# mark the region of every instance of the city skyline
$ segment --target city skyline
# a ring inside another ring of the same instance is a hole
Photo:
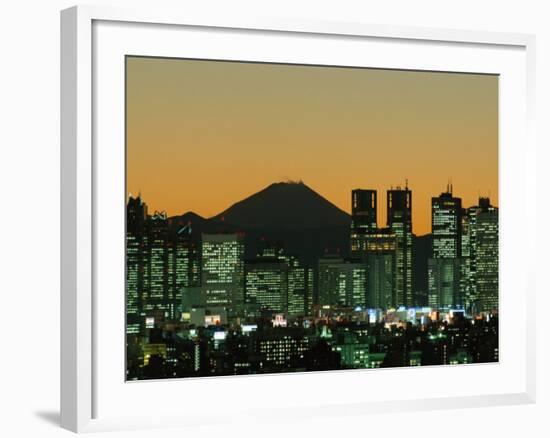
[[[275,181],[302,180],[349,215],[349,188],[360,188],[375,180],[378,192],[408,183],[415,189],[415,202],[419,207],[413,214],[413,232],[420,235],[428,233],[430,226],[429,203],[432,191],[443,190],[449,180],[461,191],[465,204],[474,205],[480,195],[490,197],[494,205],[498,205],[498,80],[497,76],[327,67],[127,57],[127,115],[128,193],[145,195],[152,209],[165,210],[170,216],[192,211],[205,217],[214,216],[239,200]],[[184,189],[200,181],[201,193]],[[381,208],[380,221],[385,222],[385,211]],[[204,160],[203,151],[208,151],[208,161]],[[338,150],[338,161],[332,158]]]
[[[482,363],[499,361],[498,76],[485,75],[299,65],[135,57],[126,57],[126,149],[127,191],[126,220],[126,380]]]
[[[291,230],[284,230],[282,240],[274,240],[268,229],[252,237],[259,245],[252,255],[245,256],[251,243],[246,225],[232,226],[219,216],[209,228],[196,217],[168,218],[164,212],[150,213],[142,197],[129,197],[127,207],[126,265],[127,279],[126,332],[127,336],[127,378],[131,380],[367,368],[480,363],[498,361],[498,211],[487,198],[479,198],[478,205],[463,208],[461,198],[453,194],[449,185],[446,191],[431,197],[432,225],[431,250],[427,254],[415,247],[410,225],[413,208],[413,192],[407,187],[387,192],[388,224],[382,228],[377,225],[376,191],[368,189],[351,190],[352,215],[344,227],[349,234],[349,255],[317,249],[313,263],[286,249],[295,236]],[[289,203],[296,196],[318,196],[301,182],[273,185],[276,191],[283,190]],[[414,275],[427,275],[424,290],[412,289]],[[413,270],[413,258],[423,259],[427,271]]]

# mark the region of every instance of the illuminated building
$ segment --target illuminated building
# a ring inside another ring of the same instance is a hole
[[[200,283],[200,256],[198,246],[193,240],[191,234],[191,227],[188,225],[178,229],[169,244],[169,263],[172,263],[169,267],[169,284],[170,294],[176,304],[176,310],[182,310],[182,306],[186,299],[192,304],[197,305],[201,303],[196,300],[192,303],[189,296],[193,290],[197,290]],[[174,313],[171,319],[175,319],[176,315]]]
[[[403,189],[399,188],[387,190],[387,227],[392,230],[396,237],[395,289],[396,305],[402,305],[409,306],[413,305],[412,286],[412,193],[407,186]]]
[[[491,206],[489,198],[480,198],[476,221],[475,244],[475,256],[476,271],[475,275],[476,289],[476,297],[478,301],[478,307],[479,311],[487,311],[498,310],[498,292],[499,240],[498,235],[499,231],[498,212],[498,208]]]
[[[149,364],[149,359],[153,356],[159,356],[166,360],[167,354],[167,348],[165,343],[147,343],[143,345],[144,362],[144,366]]]
[[[332,345],[332,350],[340,354],[341,362],[343,368],[351,368],[355,369],[360,368],[369,368],[369,345],[366,339],[361,341],[355,334],[348,332],[343,332],[337,336],[337,338]]]
[[[437,197],[432,197],[432,257],[428,261],[428,302],[429,306],[439,309],[455,307],[462,305],[460,276],[462,249],[462,208],[461,199],[452,196],[452,187],[448,187],[446,192]]]
[[[245,265],[245,287],[246,295],[245,299],[247,304],[251,304],[255,303],[264,308],[278,312],[286,313],[288,306],[288,280],[289,270],[286,261],[282,259],[262,257],[257,259],[247,261]]]
[[[352,222],[350,239],[351,253],[352,257],[359,259],[367,265],[366,282],[366,305],[375,308],[386,308],[398,305],[396,289],[396,270],[397,236],[391,228],[377,229],[377,192],[373,190],[356,189],[352,191]]]
[[[310,306],[313,286],[312,270],[303,266],[295,255],[284,254],[282,243],[262,240],[257,258],[246,263],[246,278],[245,291],[247,304],[258,303],[261,307],[280,312],[284,312],[291,316],[304,316]]]
[[[432,242],[433,254],[433,258],[457,258],[461,256],[461,232],[462,224],[461,220],[462,210],[462,203],[460,198],[453,197],[452,192],[452,186],[449,186],[447,192],[443,193],[438,197],[432,197],[432,232],[433,238]]]
[[[169,301],[168,286],[169,279],[168,274],[169,270],[167,238],[168,225],[167,220],[166,213],[162,212],[155,212],[153,216],[148,217],[147,222],[148,239],[147,258],[148,286],[147,295],[144,304],[144,311],[149,315],[155,310],[161,310],[165,316],[169,316],[171,312],[171,305]]]
[[[386,309],[392,307],[396,307],[398,304],[395,292],[395,274],[396,252],[396,236],[390,229],[381,229],[374,233],[366,236],[366,260],[368,268],[367,281],[367,305],[372,308]]]
[[[458,305],[459,300],[461,260],[457,258],[449,258],[433,259],[428,259],[428,306],[440,309],[449,309]]]
[[[126,236],[126,332],[129,334],[137,334],[143,332],[143,323],[141,315],[143,306],[143,298],[145,286],[144,252],[144,248],[147,244],[147,237],[145,233],[145,222],[147,215],[147,206],[142,200],[140,196],[134,198],[130,196],[128,201],[126,213],[127,217]]]
[[[295,316],[305,315],[306,311],[306,299],[308,288],[308,277],[309,269],[305,268],[301,265],[296,257],[289,256],[286,260],[288,265],[288,315]]]
[[[244,301],[244,236],[240,234],[202,234],[202,249],[201,253],[202,259],[201,266],[202,288],[207,306],[225,306],[231,315],[235,314]]]
[[[335,304],[351,306],[366,306],[366,300],[367,265],[361,261],[345,260],[337,256],[326,256],[318,260],[318,278],[319,304],[324,305],[330,305]]]
[[[298,364],[303,362],[305,353],[308,349],[309,344],[307,337],[303,337],[300,333],[290,329],[283,330],[281,329],[274,329],[264,333],[258,341],[258,348],[262,361],[262,367],[268,368],[282,368],[289,367],[294,363]]]
[[[376,190],[364,189],[356,189],[352,191],[352,232],[358,234],[369,233],[375,231],[377,227],[377,194]]]
[[[469,311],[471,310],[475,298],[474,295],[474,282],[472,264],[472,246],[471,242],[472,232],[472,225],[469,214],[467,209],[463,209],[461,220],[461,249],[460,284],[460,295],[461,293],[463,307]]]
[[[468,278],[462,283],[465,291],[465,308],[472,314],[494,310],[498,310],[498,234],[499,230],[498,217],[498,208],[491,205],[489,198],[479,198],[479,205],[468,208],[467,212],[468,246],[464,252],[465,262],[464,270]]]

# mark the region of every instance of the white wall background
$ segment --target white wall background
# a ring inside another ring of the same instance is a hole
[[[73,5],[73,1],[57,0],[28,0],[1,3],[0,16],[0,281],[0,435],[8,437],[61,436],[70,434],[58,428],[59,380],[59,53],[59,10]],[[537,35],[537,132],[539,147],[538,171],[540,231],[546,229],[549,210],[544,204],[550,201],[545,184],[549,161],[550,83],[550,14],[545,0],[466,0],[456,1],[434,0],[338,0],[195,1],[181,0],[168,1],[113,0],[94,3],[133,6],[154,4],[158,7],[192,7],[207,10],[242,10],[250,13],[378,23],[533,33]],[[448,437],[461,437],[470,433],[479,436],[523,436],[538,429],[547,433],[546,417],[550,411],[549,358],[548,314],[545,310],[549,305],[547,289],[541,274],[537,307],[531,311],[538,319],[538,401],[537,405],[369,416],[358,418],[328,418],[285,424],[278,418],[269,424],[230,425],[222,432],[226,436],[237,435],[240,428],[245,427],[248,435],[269,436],[298,436],[298,431],[306,435],[371,436],[400,434],[412,437],[443,434]],[[548,233],[539,237],[537,271],[543,273],[548,270],[548,253],[540,249],[550,244]],[[159,433],[198,436],[215,431],[206,426],[200,429]],[[129,433],[119,432],[107,436],[149,436],[151,431]]]

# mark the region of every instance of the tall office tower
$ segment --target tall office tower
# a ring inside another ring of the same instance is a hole
[[[367,271],[367,267],[365,263],[361,261],[357,261],[345,260],[337,256],[326,256],[318,260],[318,274],[319,304],[328,305],[365,306],[366,302]]]
[[[308,271],[299,261],[295,256],[285,256],[284,258],[288,267],[288,285],[287,289],[288,293],[288,312],[289,316],[304,316],[306,312],[306,300],[308,284]]]
[[[475,253],[474,255],[476,268],[475,275],[477,306],[477,311],[487,312],[499,309],[498,296],[498,292],[499,284],[498,280],[499,258],[499,223],[498,208],[491,205],[489,198],[480,198],[476,216],[475,231]]]
[[[289,268],[285,260],[272,257],[263,257],[245,262],[245,302],[248,304],[257,304],[261,308],[270,310],[275,312],[286,313],[288,309],[289,299],[288,293],[289,275]]]
[[[367,190],[357,189],[352,192],[352,222],[350,238],[351,256],[366,263],[367,269],[367,282],[366,305],[370,307],[386,309],[397,305],[397,300],[395,288],[396,282],[395,276],[396,262],[396,233],[389,228],[377,229],[377,192],[373,190]]]
[[[134,198],[130,196],[127,205],[126,244],[126,332],[129,334],[136,334],[141,332],[145,325],[141,323],[142,302],[144,291],[144,248],[147,242],[147,238],[145,232],[145,222],[147,215],[147,206],[142,200],[140,196]]]
[[[450,186],[447,191],[438,197],[432,197],[432,238],[433,258],[457,258],[461,256],[462,233],[461,234],[462,224],[462,203],[461,198],[453,197]]]
[[[412,193],[406,185],[404,189],[399,188],[387,190],[387,226],[395,233],[396,239],[395,293],[397,305],[413,306],[412,285]]]
[[[446,191],[438,197],[432,197],[432,256],[428,261],[428,305],[440,309],[462,306],[460,283],[462,232],[462,199],[452,196],[452,189],[448,186]]]
[[[389,229],[385,228],[366,236],[364,252],[365,258],[368,269],[367,274],[367,306],[371,308],[387,309],[398,305],[395,288],[396,239],[396,235]]]
[[[471,206],[466,211],[468,226],[468,248],[466,252],[469,253],[469,271],[467,274],[466,286],[468,293],[466,298],[465,309],[472,315],[479,311],[476,276],[477,270],[476,256],[477,234],[477,218],[480,211],[479,206]]]
[[[187,225],[176,230],[170,244],[173,254],[171,258],[173,265],[171,269],[172,274],[171,281],[171,289],[172,295],[176,304],[176,310],[180,308],[185,295],[193,288],[197,288],[200,283],[200,256],[197,244],[192,238],[191,233],[191,227]]]
[[[356,189],[352,191],[352,233],[356,233],[360,234],[365,233],[369,233],[375,231],[377,227],[377,194],[376,190],[364,189]]]
[[[305,316],[311,316],[312,312],[314,301],[313,303],[314,289],[314,268],[308,267],[305,274],[306,276],[306,284],[305,307]]]
[[[472,247],[471,243],[472,225],[468,209],[463,209],[461,219],[461,253],[460,276],[460,294],[462,298],[463,307],[469,312],[471,311],[474,300],[474,290],[473,286],[474,282],[472,267]]]
[[[168,291],[169,270],[168,255],[168,225],[166,213],[162,212],[156,212],[151,216],[149,216],[146,223],[148,238],[147,255],[147,265],[146,269],[148,277],[146,298],[144,300],[144,310],[149,316],[156,310],[156,315],[162,315],[164,317],[170,317],[171,304]]]
[[[236,315],[244,301],[244,236],[240,234],[202,234],[201,266],[202,288],[205,300],[207,306],[223,306],[227,308],[229,315]]]

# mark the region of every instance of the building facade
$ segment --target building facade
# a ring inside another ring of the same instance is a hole
[[[220,306],[225,307],[230,315],[236,315],[244,303],[244,236],[238,233],[228,234],[203,234],[201,248],[201,273],[202,293],[207,306]]]
[[[387,191],[387,227],[395,234],[396,244],[395,287],[396,304],[399,306],[413,306],[412,281],[412,193],[407,186],[403,189],[399,187]]]
[[[452,187],[448,186],[446,192],[442,193],[437,197],[432,197],[431,204],[432,230],[432,256],[428,261],[428,304],[432,307],[439,309],[445,309],[463,306],[463,300],[461,286],[462,244],[462,203],[461,199],[452,195]]]

